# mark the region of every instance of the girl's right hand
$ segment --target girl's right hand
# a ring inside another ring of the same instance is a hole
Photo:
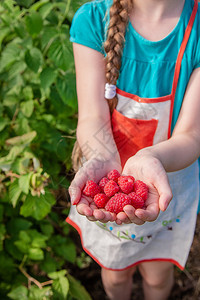
[[[92,198],[82,195],[82,191],[85,185],[88,180],[92,180],[98,183],[102,177],[105,177],[110,170],[116,169],[121,173],[121,165],[116,161],[113,160],[105,161],[94,158],[86,162],[80,170],[76,174],[69,188],[69,192],[71,199],[72,204],[76,206],[78,213],[87,217],[91,221],[100,221],[104,223],[110,221],[112,222],[116,220],[116,214],[109,212],[104,209],[99,209],[95,204]],[[121,221],[118,221],[120,226]]]

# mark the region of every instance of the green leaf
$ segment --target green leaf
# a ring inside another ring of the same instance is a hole
[[[48,240],[48,237],[40,233],[36,230],[28,230],[28,233],[31,239],[32,240],[31,245],[33,248],[45,248],[46,246],[46,240]]]
[[[1,131],[10,123],[8,119],[4,118],[1,118],[0,116],[0,131]]]
[[[75,279],[74,277],[69,274],[68,273],[67,277],[69,281],[69,292],[72,297],[78,300],[92,300],[91,296],[89,294],[86,290],[80,283],[80,282]]]
[[[2,70],[8,66],[9,66],[16,61],[19,60],[20,54],[20,50],[19,46],[16,42],[12,41],[11,43],[7,44],[7,45],[1,54],[0,63],[0,72],[2,72]]]
[[[29,221],[19,217],[15,217],[17,218],[11,219],[12,220],[8,221],[7,226],[8,233],[11,235],[16,235],[22,230],[27,230],[31,227],[32,223]]]
[[[48,3],[44,5],[40,8],[39,12],[43,19],[45,19],[49,14],[51,12],[55,5],[55,3]]]
[[[15,206],[16,208],[17,203],[22,191],[20,187],[19,186],[19,181],[18,179],[14,179],[16,180],[12,183],[11,184],[9,187],[9,198],[14,208]]]
[[[29,192],[29,188],[31,176],[32,176],[33,172],[29,172],[31,173],[20,176],[19,181],[19,186],[23,193],[24,192],[26,194],[30,193]]]
[[[45,26],[42,32],[41,37],[41,42],[42,50],[47,51],[52,43],[58,36],[58,32],[56,28],[57,27],[49,26]]]
[[[35,0],[15,0],[18,4],[24,7],[28,8],[34,1]]]
[[[22,145],[18,146],[13,146],[8,154],[5,158],[9,161],[9,160],[13,161],[14,159],[24,151],[24,146]],[[1,162],[1,158],[0,160]]]
[[[30,246],[30,245],[21,240],[18,240],[14,242],[14,244],[18,249],[21,253],[26,254],[28,253]]]
[[[54,272],[55,272],[58,267],[58,263],[57,263],[56,259],[55,259],[47,252],[44,259],[41,263],[40,266],[43,271],[47,273]]]
[[[6,253],[5,252],[1,252],[0,259],[0,264],[1,268],[0,269],[0,273],[3,277],[5,279],[6,277],[9,278],[11,277],[9,276],[14,274],[11,274],[15,272],[15,267],[13,259]],[[8,271],[9,269],[9,273]]]
[[[24,71],[27,67],[25,63],[22,61],[18,61],[14,63],[10,68],[8,72],[7,79],[8,80],[10,80],[17,75],[23,72],[24,72]]]
[[[33,132],[30,132],[26,134],[19,136],[14,137],[6,140],[6,143],[9,145],[27,145],[31,143],[34,138],[35,138],[37,134],[36,131],[31,131]]]
[[[53,299],[66,300],[67,298],[68,293],[69,289],[69,282],[67,278],[63,276],[58,277],[60,278],[54,280],[52,285],[53,291]]]
[[[44,258],[44,253],[42,249],[38,248],[29,248],[28,255],[29,258],[33,260],[43,260]]]
[[[28,195],[23,205],[21,206],[20,213],[22,215],[25,217],[31,216],[37,220],[40,220],[44,218],[51,210],[52,205],[55,203],[55,200],[52,194],[48,193],[47,193],[44,195],[41,194],[40,197],[36,196]]]
[[[28,290],[25,286],[21,285],[22,286],[19,286],[15,288],[12,290],[11,291],[8,295],[10,299],[19,300],[28,300]]]
[[[35,3],[30,7],[30,11],[37,11],[39,9],[47,3],[48,3],[49,0],[42,0],[38,1]]]
[[[65,276],[67,272],[66,270],[59,270],[61,271],[53,272],[52,272],[48,274],[49,278],[53,279],[57,279],[61,277],[65,277]]]
[[[29,118],[32,114],[34,109],[34,101],[32,100],[27,101],[21,102],[21,106],[20,104],[21,110],[24,115],[25,116]]]
[[[68,105],[72,107],[74,109],[74,113],[77,108],[76,94],[75,81],[75,76],[73,75],[69,75],[69,76],[62,78],[58,78],[57,80],[56,87],[59,94],[62,99],[63,103]]]
[[[1,26],[0,35],[0,51],[1,49],[2,41],[3,41],[5,37],[9,34],[10,30],[10,28],[6,27],[2,28]]]
[[[42,29],[43,25],[43,21],[39,13],[35,12],[32,12],[31,14],[27,16],[25,22],[26,20],[26,26],[28,31],[30,35],[38,35]]]
[[[3,220],[4,207],[1,203],[0,205],[0,222],[4,221]]]
[[[50,47],[49,46],[48,56],[55,64],[58,67],[65,71],[68,69],[73,61],[73,57],[71,49],[71,45],[68,42],[66,37],[65,39],[60,37],[53,41]]]
[[[29,294],[28,300],[44,300],[51,299],[52,294],[51,287],[51,286],[46,287],[42,287],[42,289],[39,288],[34,285],[32,285],[29,290],[30,291]],[[23,300],[25,299],[20,299]]]
[[[76,259],[76,248],[74,243],[68,238],[67,238],[60,236],[55,236],[57,237],[53,237],[53,239],[49,240],[49,244],[54,250],[57,255],[61,257],[70,262],[74,263]]]
[[[4,250],[3,249],[3,242],[5,238],[6,228],[5,230],[5,225],[4,224],[0,224],[0,251]]]
[[[40,227],[42,232],[47,236],[50,237],[54,232],[54,228],[47,220],[46,222],[40,223]]]
[[[25,61],[27,65],[30,69],[36,73],[37,73],[40,67],[42,66],[43,62],[43,56],[41,52],[38,48],[33,48],[29,50],[28,49],[25,55]]]
[[[51,86],[51,85],[54,81],[57,75],[55,70],[51,68],[47,67],[49,68],[46,68],[41,72],[40,77],[41,84],[41,88],[45,90]]]
[[[19,251],[19,250],[14,243],[15,243],[16,239],[16,237],[12,237],[14,238],[6,238],[5,241],[5,251],[15,259],[19,260],[17,261],[22,261],[24,255],[25,254]]]
[[[28,101],[28,100],[32,100],[34,98],[33,91],[31,86],[25,86],[27,87],[23,88],[23,95],[24,99]]]

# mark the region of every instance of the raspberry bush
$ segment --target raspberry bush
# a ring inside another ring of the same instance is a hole
[[[71,167],[70,157],[75,137],[77,106],[75,86],[75,75],[72,50],[72,46],[69,40],[69,30],[72,18],[79,5],[87,1],[67,0],[5,0],[0,2],[0,266],[0,299],[79,299],[87,300],[91,298],[81,284],[70,274],[69,265],[76,265],[83,267],[85,256],[76,252],[76,247],[70,236],[70,228],[65,221],[69,207],[66,191],[71,179],[68,174]]]

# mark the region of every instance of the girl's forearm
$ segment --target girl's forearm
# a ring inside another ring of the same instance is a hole
[[[77,139],[83,153],[87,160],[92,158],[96,158],[104,160],[109,160],[114,159],[120,162],[119,154],[116,145],[114,141],[112,132],[110,124],[110,120],[106,121],[105,119],[98,118],[94,117],[96,118],[92,118],[85,120],[79,121],[77,129]]]
[[[170,138],[170,139],[150,147],[140,150],[136,155],[151,155],[156,158],[159,159],[166,171],[167,172],[173,172],[187,167],[195,161],[200,155],[200,141],[199,137],[189,134],[179,134]]]

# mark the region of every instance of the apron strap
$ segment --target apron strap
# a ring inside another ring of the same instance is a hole
[[[175,69],[173,82],[171,94],[171,102],[170,115],[170,119],[168,131],[168,138],[170,138],[171,134],[172,121],[174,104],[175,95],[180,73],[182,59],[188,42],[193,25],[197,11],[198,7],[198,0],[194,0],[194,6],[186,29],[185,32],[181,46],[179,50],[179,51],[176,63]],[[188,0],[184,0],[186,1]]]
[[[178,55],[176,63],[174,76],[172,88],[172,101],[174,102],[175,95],[179,77],[181,66],[182,59],[187,45],[193,25],[197,11],[198,7],[198,0],[195,0],[193,10],[188,23],[183,39]],[[188,0],[184,0],[186,1]]]

